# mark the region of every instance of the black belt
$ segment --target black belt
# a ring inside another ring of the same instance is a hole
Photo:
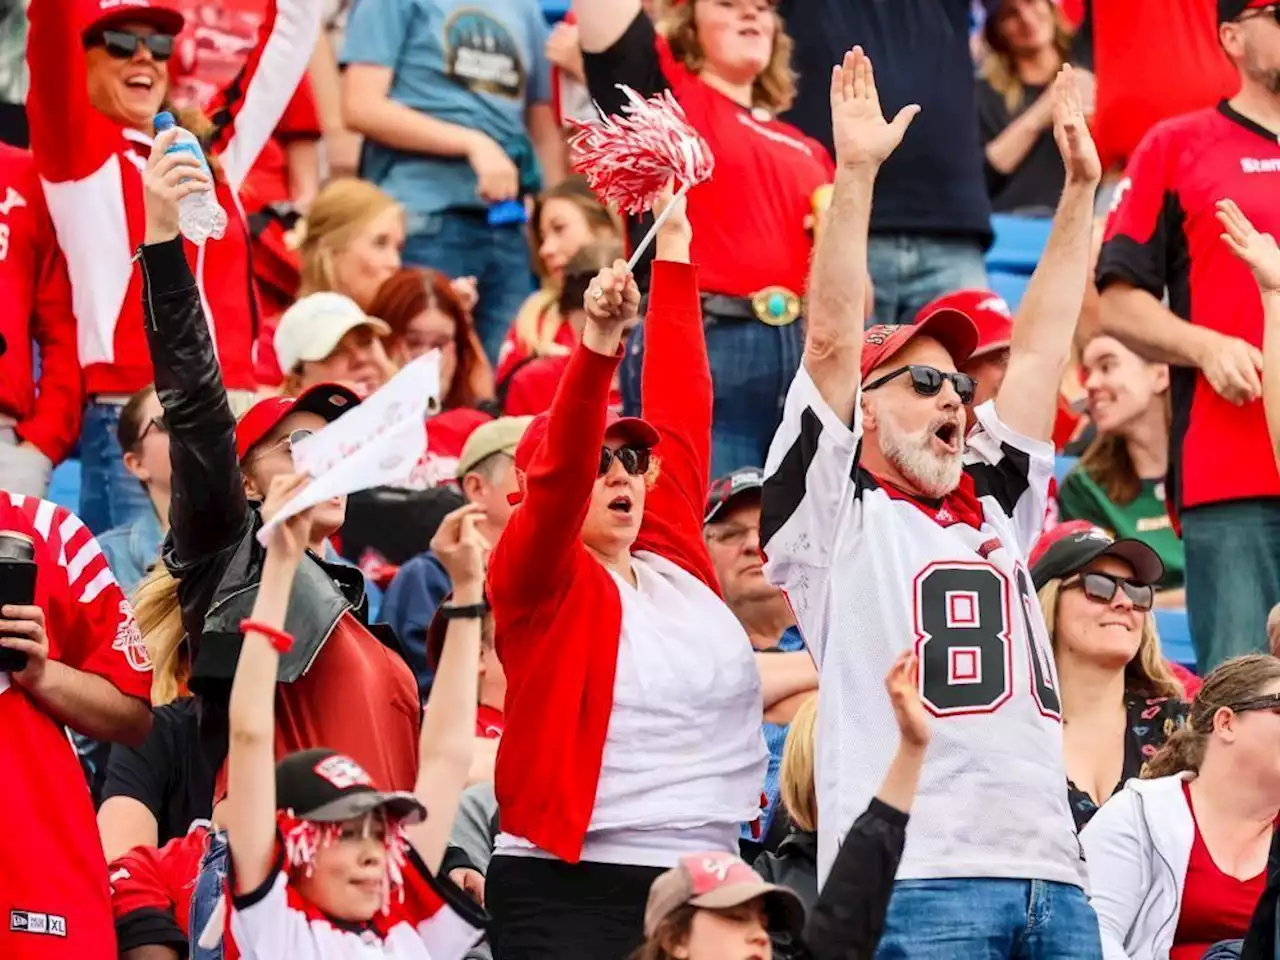
[[[757,320],[767,325],[780,327],[789,325],[799,318],[803,304],[798,296],[786,288],[774,286],[765,288],[745,298],[714,294],[703,294],[701,300],[704,316],[713,315],[717,318],[742,321]]]

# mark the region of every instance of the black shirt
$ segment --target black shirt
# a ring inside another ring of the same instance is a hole
[[[784,118],[831,149],[830,71],[855,44],[860,44],[873,61],[878,92],[885,115],[891,118],[904,106],[914,102],[922,107],[899,147],[881,169],[876,185],[871,221],[871,233],[971,236],[988,246],[991,240],[990,209],[983,173],[983,155],[975,123],[975,72],[969,45],[970,0],[781,0],[779,10],[796,47],[791,61],[799,76],[798,96],[791,111]]]
[[[1065,168],[1053,137],[1052,127],[1045,127],[1022,162],[1010,174],[1003,174],[984,161],[986,181],[993,208],[996,212],[1051,216],[1057,205],[1065,176]],[[984,148],[1001,133],[1046,91],[1045,85],[1025,85],[1014,110],[1009,109],[1003,95],[992,88],[986,80],[980,80],[976,90],[978,126]]]
[[[193,820],[210,819],[215,778],[200,747],[194,698],[184,698],[154,710],[151,731],[142,746],[135,748],[117,744],[111,748],[103,799],[121,795],[135,799],[153,813],[158,823],[158,846],[186,834]]]

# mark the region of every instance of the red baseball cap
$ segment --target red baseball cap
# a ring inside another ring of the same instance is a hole
[[[309,412],[318,414],[330,423],[360,403],[360,398],[348,387],[335,383],[322,383],[310,387],[296,398],[279,396],[266,398],[257,402],[239,419],[236,429],[236,441],[237,459],[242,463],[252,448],[268,435],[288,415],[295,412]]]
[[[173,36],[180,34],[186,21],[184,15],[177,6],[164,0],[80,0],[77,11],[80,22],[80,33],[82,37],[96,30],[103,29],[112,25],[135,22],[150,25],[160,32]]]
[[[937,340],[950,354],[955,364],[959,365],[972,355],[978,343],[978,329],[969,314],[957,309],[945,307],[924,314],[913,324],[895,326],[877,325],[865,330],[861,359],[861,375],[864,382],[872,370],[880,366],[917,336],[924,335]]]
[[[651,937],[669,915],[683,906],[712,909],[728,909],[762,897],[767,905],[770,929],[798,936],[803,931],[806,915],[804,905],[795,892],[786,887],[767,882],[740,858],[722,851],[682,856],[677,865],[661,874],[651,883],[644,918],[644,934]]]
[[[978,328],[978,342],[968,358],[973,359],[999,350],[1008,349],[1011,344],[1013,321],[1012,313],[1007,302],[999,295],[987,289],[968,289],[945,294],[924,307],[917,316],[916,323],[935,312],[946,308],[967,314]]]
[[[606,417],[605,439],[621,439],[635,441],[649,447],[657,446],[661,436],[654,427],[642,418],[634,417],[623,417],[610,410]],[[544,412],[535,417],[526,430],[516,449],[514,457],[515,466],[522,471],[527,469],[546,434],[549,421],[549,414]]]

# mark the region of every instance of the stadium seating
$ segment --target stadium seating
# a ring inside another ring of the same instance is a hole
[[[570,0],[541,0],[542,9],[547,22],[553,24],[564,18],[570,7]]]
[[[1181,609],[1155,610],[1156,623],[1162,651],[1167,659],[1194,671],[1196,667],[1195,650],[1191,639],[1188,616],[1185,610]]]

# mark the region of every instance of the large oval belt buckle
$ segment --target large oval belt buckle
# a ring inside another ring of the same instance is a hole
[[[796,294],[784,287],[778,286],[770,286],[762,289],[751,295],[750,300],[753,311],[758,319],[767,325],[779,327],[791,324],[799,317],[801,310],[801,300]]]

